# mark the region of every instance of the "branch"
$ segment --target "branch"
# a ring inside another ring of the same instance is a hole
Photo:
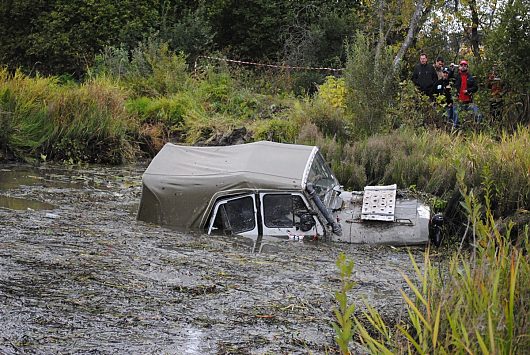
[[[415,10],[411,18],[408,32],[406,37],[394,59],[393,64],[391,69],[386,76],[383,85],[384,89],[387,87],[388,83],[394,76],[406,52],[412,43],[413,40],[419,31],[420,25],[424,22],[432,7],[431,1],[424,9],[424,0],[419,0],[416,4]]]
[[[380,68],[380,61],[381,53],[385,40],[383,32],[384,30],[384,0],[380,0],[379,3],[378,15],[379,21],[378,42],[376,47],[375,56],[375,61],[374,70],[379,72]]]

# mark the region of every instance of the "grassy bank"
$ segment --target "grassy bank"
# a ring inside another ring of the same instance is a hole
[[[0,135],[2,148],[20,158],[46,160],[45,159],[73,162],[82,161],[108,163],[121,163],[132,157],[134,152],[128,135],[134,128],[134,122],[125,110],[125,91],[110,81],[102,80],[90,80],[81,84],[60,84],[57,77],[40,77],[30,78],[18,72],[11,75],[6,69],[0,69],[0,92],[1,128]]]

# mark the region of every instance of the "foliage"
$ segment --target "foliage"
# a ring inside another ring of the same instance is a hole
[[[347,90],[346,106],[352,117],[353,134],[357,136],[364,136],[372,134],[388,128],[388,120],[385,113],[390,102],[390,89],[392,85],[385,85],[385,79],[390,70],[391,63],[392,59],[390,49],[388,48],[382,50],[378,61],[375,60],[376,54],[374,47],[372,45],[370,37],[358,32],[353,43],[349,47],[347,67],[345,74],[345,79]]]
[[[291,119],[295,121],[300,126],[310,122],[316,125],[317,129],[326,137],[334,139],[340,142],[346,142],[349,138],[349,123],[346,115],[344,109],[331,106],[324,100],[318,98],[313,100],[306,99],[295,104],[286,114]]]
[[[530,50],[530,4],[525,1],[517,0],[507,2],[501,13],[499,25],[489,34],[487,43],[490,48],[488,61],[497,67],[499,73],[513,90],[521,93],[528,92],[530,88],[529,80],[530,76],[529,68],[525,64],[527,56]]]
[[[499,24],[487,34],[485,44],[488,54],[485,60],[486,74],[490,74],[493,68],[502,81],[504,93],[504,115],[503,119],[511,122],[530,122],[530,71],[526,62],[530,47],[530,5],[526,0],[507,1],[499,16]]]
[[[206,11],[209,21],[215,29],[214,41],[218,45],[218,49],[230,48],[235,56],[246,58],[258,58],[275,57],[281,49],[281,43],[278,31],[285,26],[288,3],[281,1],[258,0],[243,2],[238,2],[234,0],[218,0],[206,5]]]
[[[175,93],[186,86],[190,78],[187,69],[185,57],[182,53],[176,54],[169,50],[167,43],[163,43],[156,37],[149,37],[145,42],[141,42],[130,54],[126,49],[122,48],[107,47],[96,57],[94,68],[89,73],[94,77],[105,75],[122,80],[126,86],[130,87],[136,95],[149,95],[153,96],[170,94]]]
[[[302,1],[293,3],[293,8],[287,24],[287,30],[282,33],[284,57],[285,61],[291,65],[322,66],[341,67],[346,59],[346,52],[343,43],[352,38],[358,26],[358,19],[353,9],[359,4],[342,1],[336,1],[332,4],[325,1]]]
[[[56,0],[48,2],[38,2],[36,7],[32,1],[12,1],[2,2],[0,13],[3,18],[15,17],[19,22],[8,23],[6,28],[2,28],[3,38],[10,38],[2,47],[1,53],[11,53],[17,60],[9,60],[10,64],[19,65],[26,65],[28,69],[32,68],[34,63],[38,63],[37,70],[44,73],[74,73],[79,76],[84,70],[85,65],[91,63],[95,54],[106,45],[123,43],[131,47],[143,37],[146,29],[150,23],[156,23],[157,11],[152,0],[129,1],[117,3],[108,1],[97,1],[89,2],[78,0]]]
[[[435,106],[441,109],[442,113],[438,112],[433,106],[429,98],[421,93],[411,80],[405,80],[400,82],[398,91],[393,103],[389,108],[386,114],[388,118],[390,126],[395,128],[400,127],[420,128],[426,126],[447,127],[450,123],[445,115],[444,106],[440,104]]]
[[[352,260],[348,259],[344,253],[340,253],[337,259],[336,264],[340,274],[341,287],[340,290],[335,292],[335,299],[339,307],[334,309],[334,313],[336,321],[332,323],[336,335],[335,340],[342,354],[350,354],[348,345],[351,341],[355,332],[354,323],[352,317],[355,310],[355,305],[348,303],[347,293],[355,286],[355,283],[351,280],[354,264]]]
[[[323,100],[331,106],[337,108],[345,108],[346,106],[345,102],[346,90],[345,82],[344,78],[337,78],[333,76],[327,76],[324,83],[318,87],[318,97]]]
[[[528,319],[530,315],[530,306],[528,302],[530,294],[530,264],[524,248],[528,240],[528,227],[526,227],[522,248],[511,243],[509,238],[503,237],[494,222],[486,194],[485,206],[480,205],[471,190],[463,188],[464,203],[472,228],[476,251],[470,259],[456,251],[446,266],[435,266],[431,261],[432,256],[427,249],[422,267],[419,266],[411,255],[411,261],[414,268],[416,281],[403,274],[411,293],[401,292],[407,306],[407,317],[394,327],[390,327],[383,322],[378,312],[371,307],[363,314],[363,318],[355,318],[361,342],[375,353],[400,354],[414,352],[423,354],[472,353],[501,353],[505,354],[526,353],[530,350],[528,339]],[[369,332],[366,323],[373,327],[374,331]],[[482,213],[487,217],[482,220]]]
[[[162,4],[166,7],[162,12],[161,19],[160,38],[169,44],[171,49],[177,52],[183,52],[193,59],[207,51],[212,49],[213,45],[213,39],[215,34],[211,24],[208,20],[205,12],[205,8],[201,6],[195,9],[185,7],[182,14],[170,13],[178,10],[177,6],[172,8],[168,0]],[[177,19],[174,23],[172,19]]]
[[[54,78],[30,78],[18,71],[12,76],[4,69],[0,76],[0,109],[7,113],[8,121],[4,122],[7,127],[7,144],[9,149],[22,157],[27,156],[38,157],[43,154],[50,159],[80,161],[119,163],[130,158],[131,150],[130,140],[127,136],[131,126],[129,118],[124,109],[124,97],[121,89],[111,82],[106,80],[91,81],[79,86],[60,86]]]
[[[294,122],[287,120],[279,118],[274,118],[269,120],[258,122],[254,131],[254,139],[259,140],[265,140],[286,143],[294,141],[295,138],[298,133],[298,128]]]

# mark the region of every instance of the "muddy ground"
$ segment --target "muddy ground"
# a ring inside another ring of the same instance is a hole
[[[245,238],[209,236],[182,233],[135,221],[135,214],[141,192],[141,174],[147,165],[119,167],[84,167],[4,165],[0,169],[0,353],[13,354],[97,353],[130,354],[320,354],[336,352],[331,324],[335,305],[333,293],[340,287],[335,261],[341,250],[355,261],[354,279],[357,283],[349,298],[361,307],[365,298],[391,320],[399,318],[404,307],[398,291],[405,286],[399,270],[410,273],[410,263],[407,249],[362,246],[336,243],[275,240],[261,245],[261,252],[254,252],[253,241]],[[351,346],[355,353],[364,351],[357,343]],[[415,249],[414,256],[421,259],[421,250]]]

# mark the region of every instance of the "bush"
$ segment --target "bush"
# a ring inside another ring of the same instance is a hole
[[[392,63],[392,56],[389,48],[382,48],[379,54],[375,52],[371,39],[358,31],[353,43],[349,47],[347,64],[345,73],[346,93],[346,106],[352,117],[352,136],[357,137],[364,137],[390,128],[386,110],[391,101],[393,94],[392,88],[394,81],[386,79],[386,75],[390,72],[390,67]]]
[[[336,78],[332,76],[327,76],[324,83],[318,87],[318,93],[317,97],[321,99],[331,107],[340,108],[346,108],[346,86],[344,78]]]
[[[269,120],[257,122],[257,123],[254,129],[254,140],[263,140],[287,143],[295,141],[299,129],[295,123],[289,120],[278,118],[274,118]]]
[[[155,37],[151,37],[144,42],[140,42],[138,46],[130,52],[124,48],[106,47],[96,58],[94,68],[90,71],[91,77],[106,76],[117,78],[133,90],[137,96],[158,96],[176,93],[186,87],[190,78],[187,69],[186,58],[183,53],[177,54],[169,50],[168,45]]]
[[[58,85],[56,78],[30,78],[18,72],[11,76],[4,72],[0,76],[0,103],[2,110],[9,113],[4,123],[7,127],[6,134],[7,148],[20,156],[45,157],[59,160],[97,162],[120,163],[129,158],[133,152],[127,136],[132,124],[124,109],[125,94],[123,90],[110,81],[102,79],[89,81],[79,86],[70,84],[65,87]]]

